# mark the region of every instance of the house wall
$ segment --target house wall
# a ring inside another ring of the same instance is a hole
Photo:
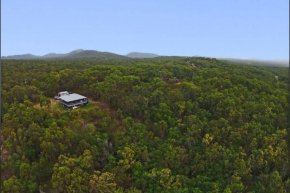
[[[78,106],[88,104],[88,100],[86,99],[82,99],[80,100],[69,102],[65,102],[67,101],[60,100],[61,103],[68,108],[70,108],[74,106]]]

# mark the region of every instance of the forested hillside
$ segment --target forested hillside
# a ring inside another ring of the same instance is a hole
[[[287,143],[287,131],[289,127],[288,112],[288,68],[241,65],[205,58],[171,58],[113,60],[2,60],[2,135],[3,145],[1,149],[1,192],[92,192],[135,192],[169,192],[196,193],[207,192],[218,193],[243,192],[284,193],[290,187],[289,164],[289,149]],[[52,99],[58,92],[66,90],[87,96],[92,102],[88,105],[72,110],[65,109]]]

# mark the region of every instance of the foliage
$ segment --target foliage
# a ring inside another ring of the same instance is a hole
[[[106,60],[3,60],[2,89],[3,148],[9,152],[1,170],[3,180],[1,184],[1,192],[36,192],[40,190],[47,192],[221,192],[285,192],[290,185],[289,174],[289,148],[287,141],[289,124],[288,81],[288,68],[241,65],[205,58],[160,57],[152,59]],[[87,106],[70,111],[59,107],[53,107],[51,97],[64,90],[80,93],[96,102]],[[277,81],[274,76],[280,76]]]

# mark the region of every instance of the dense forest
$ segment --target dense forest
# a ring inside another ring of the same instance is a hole
[[[290,157],[287,140],[289,124],[288,81],[288,67],[270,67],[242,65],[206,58],[159,57],[152,59],[96,60],[82,59],[12,60],[2,60],[2,109],[1,192],[26,193],[42,192],[49,193],[111,192],[126,193],[148,192],[197,193],[207,192],[216,193],[235,193],[242,192],[285,193],[290,187],[289,163]],[[72,110],[66,109],[52,98],[60,91],[68,91],[78,93],[88,97],[91,101],[88,105]]]

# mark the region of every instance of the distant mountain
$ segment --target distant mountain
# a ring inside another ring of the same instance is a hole
[[[32,55],[32,54],[17,55],[7,56],[2,57],[2,59],[39,59],[58,58],[85,58],[102,59],[106,60],[107,59],[118,59],[127,58],[127,57],[120,55],[108,52],[101,52],[93,50],[88,50],[78,49],[71,52],[65,54],[61,54],[51,53],[41,56]]]
[[[133,52],[130,53],[124,56],[125,55],[119,55],[114,53],[106,52],[102,52],[94,50],[88,50],[79,49],[63,54],[51,53],[41,56],[39,56],[31,54],[15,55],[9,56],[3,56],[2,59],[50,59],[54,58],[67,59],[65,58],[72,59],[85,58],[101,60],[114,59],[143,58],[152,58],[159,57],[159,59],[167,59],[184,57],[186,56],[160,56],[156,54],[151,53]],[[289,60],[268,60],[250,59],[228,58],[217,58],[218,60],[222,60],[240,64],[256,65],[265,66],[289,66]],[[196,57],[198,56],[193,56]]]
[[[31,54],[24,54],[22,55],[17,55],[7,56],[3,56],[2,59],[35,59],[39,57]]]
[[[50,53],[43,56],[38,57],[41,58],[53,58],[62,57],[66,55],[67,54],[58,54],[54,53]]]
[[[108,52],[101,52],[93,50],[84,50],[82,51],[74,51],[65,56],[67,58],[86,58],[103,59],[122,59],[127,57],[120,55]]]
[[[267,60],[251,59],[244,59],[228,58],[216,58],[218,59],[240,64],[256,65],[265,66],[283,66],[288,67],[289,65],[289,60]]]
[[[158,57],[159,55],[151,53],[146,53],[136,52],[132,52],[128,54],[125,56],[132,58],[151,58]]]
[[[69,55],[79,53],[84,51],[86,51],[82,49],[79,49],[75,50],[71,52],[70,52],[66,55]]]

